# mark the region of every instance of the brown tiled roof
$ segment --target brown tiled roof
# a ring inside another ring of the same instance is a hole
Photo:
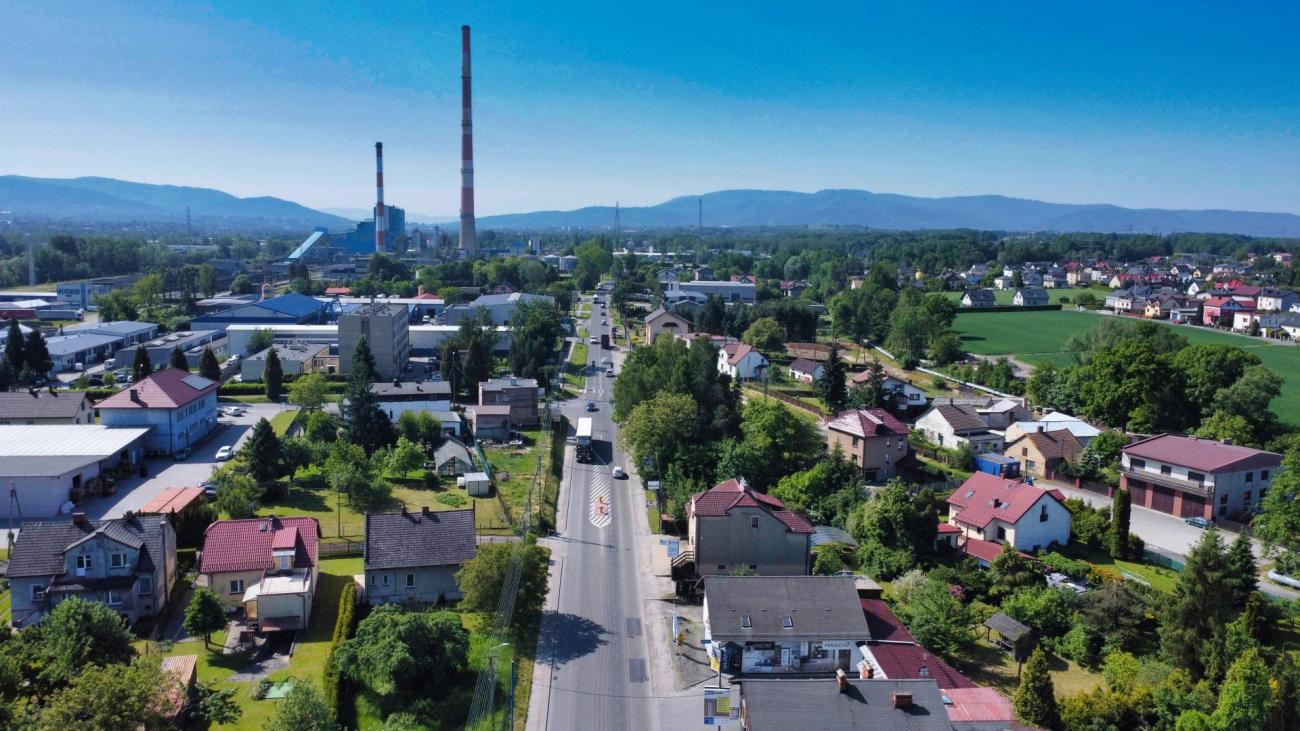
[[[1008,452],[1017,444],[1026,440],[1032,443],[1045,460],[1062,459],[1070,461],[1082,454],[1084,447],[1072,433],[1063,429],[1049,432],[1029,432],[1008,446]]]
[[[1230,468],[1239,469],[1256,466],[1280,465],[1282,458],[1280,454],[1250,448],[1238,445],[1230,445],[1211,440],[1164,433],[1125,447],[1121,451],[1132,456],[1190,468],[1203,472],[1212,473],[1226,470]]]
[[[863,438],[889,435],[904,436],[909,434],[908,427],[887,411],[879,408],[844,411],[836,415],[826,426],[830,429]]]
[[[721,517],[727,515],[733,507],[758,507],[772,514],[784,523],[792,533],[813,533],[813,527],[807,519],[797,513],[785,509],[784,504],[777,498],[752,490],[740,480],[732,478],[719,484],[707,491],[695,494],[691,500],[691,511],[694,515],[708,517]]]

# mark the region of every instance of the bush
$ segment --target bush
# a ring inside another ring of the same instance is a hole
[[[1041,564],[1053,572],[1058,572],[1077,579],[1086,579],[1092,572],[1092,565],[1084,561],[1070,558],[1056,552],[1049,552],[1038,557]]]
[[[837,544],[819,546],[813,550],[814,558],[812,571],[813,575],[834,575],[846,568],[841,546]]]
[[[453,507],[458,507],[464,505],[467,501],[467,497],[455,492],[444,492],[436,497],[437,502]]]
[[[274,684],[273,681],[268,678],[263,678],[254,689],[252,696],[254,700],[264,700],[269,691]]]
[[[891,581],[915,566],[915,560],[911,553],[904,549],[890,548],[878,543],[865,543],[859,550],[860,565],[865,573],[879,580]]]
[[[347,726],[352,714],[352,688],[350,682],[341,675],[335,655],[339,644],[348,639],[355,631],[357,620],[356,586],[354,582],[348,582],[343,588],[340,595],[338,615],[327,654],[323,676],[324,696],[342,725]]]
[[[219,395],[264,395],[265,391],[264,385],[260,383],[227,383],[220,386],[218,391]]]

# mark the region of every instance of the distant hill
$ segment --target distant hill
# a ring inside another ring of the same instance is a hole
[[[1061,204],[991,195],[942,198],[927,198],[853,190],[824,190],[813,193],[760,190],[730,190],[675,198],[652,207],[621,207],[620,220],[624,227],[690,227],[696,225],[700,197],[703,201],[703,221],[709,227],[845,225],[900,230],[966,228],[1003,231],[1110,232],[1172,233],[1179,232],[1229,233],[1268,237],[1300,237],[1300,217],[1294,214],[1215,210],[1130,209],[1106,204]],[[614,208],[605,206],[565,211],[550,211],[482,217],[477,221],[480,229],[608,228],[613,224]]]
[[[229,224],[297,229],[325,226],[337,229],[349,228],[354,222],[281,199],[272,197],[239,198],[215,189],[138,183],[99,177],[64,179],[36,178],[10,175],[0,177],[0,209],[11,210],[15,218],[38,218],[87,222],[184,222],[186,205],[194,222],[219,221]]]

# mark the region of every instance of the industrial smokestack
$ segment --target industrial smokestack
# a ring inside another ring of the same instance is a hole
[[[376,160],[376,172],[377,200],[375,208],[375,244],[377,253],[386,251],[386,245],[387,217],[383,192],[384,187],[383,178],[382,142],[375,142]]]
[[[462,25],[462,177],[460,228],[460,248],[465,251],[467,257],[476,256],[476,241],[473,178],[473,154],[471,100],[470,31],[469,25]]]

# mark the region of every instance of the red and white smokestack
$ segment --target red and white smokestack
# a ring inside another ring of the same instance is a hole
[[[459,237],[460,248],[465,251],[467,256],[472,257],[476,254],[476,241],[473,178],[473,154],[471,100],[470,29],[469,25],[462,25],[462,164],[461,211]]]
[[[374,216],[375,224],[375,241],[376,251],[381,252],[386,251],[387,216],[384,201],[383,163],[382,156],[382,142],[375,142],[376,160],[376,175],[377,197]]]

